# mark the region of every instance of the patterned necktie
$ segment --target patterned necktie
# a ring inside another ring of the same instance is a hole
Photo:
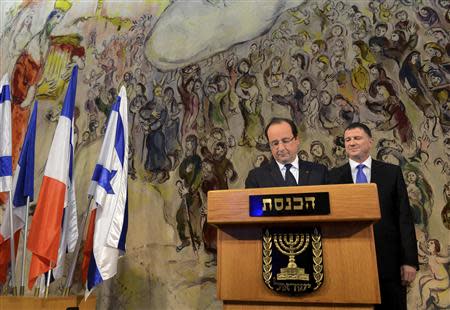
[[[356,166],[357,170],[356,178],[356,182],[354,183],[368,183],[367,177],[366,176],[363,170],[364,167],[367,167],[363,164],[358,164],[360,165]]]
[[[292,166],[292,164],[285,164],[286,171],[285,174],[285,185],[288,186],[296,186],[297,184],[297,182],[294,176],[290,170],[290,169]]]

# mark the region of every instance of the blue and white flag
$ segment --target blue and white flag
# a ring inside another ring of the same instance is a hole
[[[11,97],[7,74],[5,74],[0,83],[0,192],[12,191],[12,140],[11,117]]]
[[[14,173],[12,192],[13,192],[13,214],[14,218],[13,223],[15,232],[22,228],[25,225],[26,211],[27,196],[32,203],[34,196],[35,144],[38,102],[35,102],[28,126],[17,166]],[[2,224],[0,228],[0,234],[5,240],[10,238],[10,233],[9,208],[6,208]]]
[[[128,106],[125,87],[122,86],[116,101],[109,116],[107,128],[99,157],[92,178],[88,193],[96,203],[95,224],[93,231],[88,231],[88,235],[93,233],[93,248],[89,263],[86,290],[86,298],[95,286],[115,275],[117,271],[118,258],[124,254],[128,220],[127,211],[127,187],[128,165]]]

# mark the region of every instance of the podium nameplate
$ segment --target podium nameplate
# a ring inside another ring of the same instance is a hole
[[[249,195],[249,215],[252,217],[271,216],[308,215],[325,215],[330,214],[330,207],[329,192],[315,192],[311,193],[282,194],[266,195]]]

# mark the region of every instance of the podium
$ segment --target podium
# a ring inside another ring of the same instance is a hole
[[[217,298],[223,301],[224,309],[262,309],[267,310],[288,309],[373,309],[374,304],[380,303],[379,287],[373,229],[372,224],[381,218],[376,184],[347,184],[345,185],[332,185],[266,188],[235,190],[220,190],[208,192],[208,223],[218,227],[217,248]],[[263,227],[299,227],[313,225],[320,226],[322,238],[324,278],[322,286],[313,292],[294,297],[280,294],[268,288],[263,280],[262,251]],[[249,199],[251,195],[281,195],[311,193],[329,192],[330,211],[328,215],[261,216],[253,217],[249,215]]]

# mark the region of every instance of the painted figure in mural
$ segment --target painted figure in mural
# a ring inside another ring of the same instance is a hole
[[[217,230],[218,229],[207,223],[207,195],[208,191],[213,190],[219,190],[220,188],[219,181],[217,177],[214,172],[214,166],[212,162],[208,160],[204,160],[202,163],[201,173],[202,177],[201,186],[201,195],[203,203],[202,210],[202,234],[205,252],[213,256],[212,257],[211,260],[205,262],[205,267],[211,267],[217,265]]]
[[[359,58],[354,58],[352,62],[352,71],[351,69],[352,84],[355,89],[362,91],[367,91],[369,86],[369,80],[370,78],[368,70],[364,67],[361,59]]]
[[[441,212],[441,216],[443,225],[449,230],[450,230],[450,181],[443,185],[443,195],[445,204]]]
[[[428,42],[423,47],[427,56],[428,56],[429,60],[424,63],[424,71],[428,74],[431,72],[436,72],[440,74],[444,77],[450,78],[450,65],[445,59],[446,54],[444,48],[436,42]]]
[[[176,251],[178,252],[192,244],[186,234],[189,224],[192,226],[194,241],[197,245],[197,249],[200,242],[200,233],[201,209],[202,203],[201,201],[200,190],[202,178],[201,173],[202,165],[200,156],[197,154],[198,138],[194,135],[189,135],[186,137],[185,152],[185,157],[180,164],[179,169],[179,176],[181,180],[179,189],[179,193],[182,197],[182,201],[176,214],[177,230],[181,244],[176,247]],[[189,218],[187,215],[187,210],[189,210]],[[190,223],[187,223],[188,219],[190,219]]]
[[[297,154],[299,150],[300,140],[298,136],[297,128],[291,119],[273,118],[269,123],[265,129],[266,137],[269,143],[271,151],[273,157],[270,164],[256,168],[250,171],[246,179],[245,184],[245,188],[255,188],[285,186],[308,185],[315,185],[326,184],[328,172],[326,167],[320,164],[300,160]]]
[[[345,127],[354,122],[358,122],[360,119],[360,114],[359,109],[356,105],[352,103],[346,98],[340,94],[336,94],[333,100],[338,108],[338,116],[337,120],[338,124]]]
[[[147,154],[144,165],[146,170],[151,173],[148,182],[154,181],[158,183],[162,183],[169,179],[169,171],[171,168],[171,161],[170,161],[166,151],[166,138],[164,133],[164,129],[167,122],[168,115],[167,108],[163,101],[162,95],[162,88],[158,86],[153,89],[154,98],[143,107],[140,111],[140,115],[147,123],[147,131],[145,139],[145,145],[147,150]]]
[[[136,86],[135,97],[131,98],[130,105],[130,109],[129,107],[130,112],[133,116],[131,122],[131,133],[132,133],[131,137],[133,137],[135,133],[136,125],[136,117],[141,109],[147,102],[148,101],[146,95],[146,88],[142,83],[138,83]]]
[[[335,136],[341,130],[338,121],[339,113],[339,109],[335,102],[332,99],[331,95],[328,91],[324,90],[319,93],[319,121],[322,128],[330,135]]]
[[[355,58],[360,58],[366,67],[371,65],[375,63],[376,62],[376,58],[375,57],[372,53],[368,44],[365,42],[361,40],[356,40],[358,41],[354,41],[352,45],[352,49],[355,55]]]
[[[375,305],[375,309],[407,309],[406,298],[406,286],[413,282],[418,266],[417,244],[411,210],[408,200],[407,190],[405,185],[400,167],[372,159],[370,153],[373,142],[371,131],[367,126],[361,123],[353,123],[344,130],[345,149],[350,161],[346,164],[330,170],[330,184],[363,183],[371,182],[377,184],[381,213],[381,221],[374,225],[374,229],[381,298],[381,305]],[[360,164],[362,168],[357,168]]]
[[[414,222],[419,228],[424,229],[428,227],[428,220],[431,215],[432,209],[434,204],[432,188],[431,187],[421,172],[414,166],[410,165],[406,165],[404,169],[405,182],[407,187],[408,196],[412,210]]]
[[[378,141],[376,148],[377,152],[376,159],[382,161],[403,167],[409,162],[403,154],[403,149],[401,145],[395,140],[387,139],[383,138]]]
[[[291,116],[291,118],[295,123],[302,131],[306,128],[303,120],[307,107],[304,102],[304,95],[302,91],[298,89],[297,79],[292,75],[288,75],[285,80],[285,85],[287,92],[287,94],[283,96],[281,95],[273,95],[270,100],[280,105],[289,107]]]
[[[411,123],[406,113],[406,109],[404,105],[397,95],[391,84],[384,82],[379,82],[376,87],[377,91],[377,96],[381,101],[383,105],[383,113],[385,117],[384,121],[377,122],[377,130],[388,131],[393,130],[395,138],[399,138],[402,143],[412,144],[414,135]]]
[[[412,51],[405,59],[403,63],[399,72],[399,78],[403,86],[407,90],[408,95],[416,105],[424,114],[427,120],[434,118],[437,114],[436,110],[428,93],[426,88],[426,84],[424,81],[424,73],[422,70],[422,66],[420,57],[420,53],[417,51]]]
[[[282,61],[280,57],[279,56],[275,56],[270,62],[270,64],[268,68],[264,71],[264,82],[267,87],[272,91],[274,91],[274,89],[279,89],[283,81],[284,76],[285,74],[282,70]]]
[[[137,152],[137,146],[141,144],[138,142],[138,138],[142,135],[143,131],[141,126],[136,126],[136,117],[140,118],[140,110],[147,104],[146,90],[145,86],[141,83],[137,83],[135,90],[135,96],[131,99],[129,107],[129,112],[132,116],[131,122],[131,126],[129,138],[130,149],[129,156],[129,174],[136,178],[137,171],[135,167],[135,163]],[[143,144],[142,147],[143,150]]]
[[[450,132],[450,84],[445,81],[443,76],[440,72],[436,71],[429,71],[430,85],[430,90],[433,98],[438,105],[438,120],[444,136]]]
[[[97,138],[97,129],[99,125],[98,118],[98,109],[96,104],[95,103],[95,94],[93,90],[89,88],[87,95],[87,101],[85,102],[84,109],[87,114],[88,120],[87,129],[83,135],[83,141],[91,141]],[[87,134],[86,136],[84,135]]]
[[[320,141],[316,140],[311,142],[310,149],[310,153],[312,157],[312,162],[317,163],[323,165],[329,169],[332,165],[330,158],[326,155],[325,148],[324,144]]]
[[[215,137],[212,138],[216,141],[212,143],[212,151],[210,151],[206,145],[202,145],[201,150],[201,154],[205,160],[202,164],[202,172],[205,168],[207,172],[203,174],[209,175],[207,181],[203,176],[202,183],[202,190],[206,199],[207,194],[207,190],[218,189],[229,189],[229,182],[232,183],[236,182],[238,175],[231,160],[227,156],[228,148],[226,143],[222,141],[224,137],[221,136],[217,141]],[[214,227],[208,224],[206,218],[203,222],[203,237],[206,249],[208,248],[207,252],[213,255],[212,259],[204,264],[208,267],[216,265],[216,254],[217,248],[215,242],[217,234],[217,229]],[[217,129],[213,131],[218,132]],[[206,203],[205,199],[202,200]],[[217,136],[214,133],[213,136]]]
[[[351,79],[352,81],[350,69],[349,71],[347,68],[345,62],[341,61],[336,61],[336,62],[334,66],[334,79],[337,86],[337,90],[339,93],[348,95],[353,93],[353,88],[351,84]]]
[[[417,18],[426,28],[431,27],[435,24],[439,22],[439,17],[437,13],[433,8],[426,6],[417,6],[416,13]]]
[[[19,56],[15,62],[11,78],[12,112],[12,121],[14,128],[12,135],[12,144],[13,168],[16,165],[18,158],[20,148],[25,134],[29,116],[30,106],[34,101],[36,97],[39,83],[43,77],[44,69],[49,53],[51,46],[51,35],[56,26],[61,22],[67,12],[72,6],[71,2],[64,0],[57,0],[54,5],[54,9],[49,14],[42,29],[32,36],[30,40],[26,42],[20,52]],[[57,84],[53,81],[48,83],[49,89],[54,89]]]
[[[236,110],[238,109],[239,99],[236,93],[236,84],[238,77],[237,64],[237,59],[235,55],[232,55],[226,62],[226,70],[228,74],[229,87],[230,91],[229,91],[227,100],[226,100],[228,104],[228,110],[226,114],[232,115],[240,113]]]
[[[102,85],[99,90],[99,93],[95,99],[95,103],[97,106],[98,110],[102,112],[104,116],[104,119],[103,124],[101,128],[101,134],[104,134],[106,130],[107,122],[110,112],[114,103],[115,103],[117,96],[117,92],[116,88],[111,88],[106,91],[104,90],[106,90]]]
[[[252,43],[250,46],[248,56],[249,61],[252,63],[252,68],[254,72],[259,72],[262,70],[262,66],[264,61],[264,57],[263,53],[257,43]]]
[[[244,127],[239,145],[242,146],[246,145],[253,147],[262,142],[264,133],[264,121],[261,114],[262,104],[262,96],[259,89],[256,76],[249,73],[251,65],[247,59],[243,59],[239,62],[238,69],[240,76],[236,83],[236,93],[239,98],[239,106],[244,122]]]
[[[224,130],[229,130],[229,126],[227,117],[227,113],[229,110],[229,106],[227,103],[228,96],[230,92],[230,88],[229,79],[224,75],[218,74],[214,74],[209,77],[205,83],[204,87],[205,87],[204,91],[206,98],[204,107],[205,113],[205,120],[207,128],[211,129],[216,127],[226,129]]]
[[[395,24],[394,29],[403,31],[407,36],[408,48],[413,49],[416,47],[418,40],[418,36],[417,32],[418,28],[419,28],[417,24],[409,19],[408,14],[405,10],[401,10],[397,12],[396,12],[395,16],[398,20],[399,21]]]
[[[417,44],[417,38],[415,38],[416,41],[408,41],[405,33],[403,30],[395,29],[391,34],[390,47],[385,50],[384,55],[386,57],[392,59],[399,65],[400,65],[407,51],[411,51],[415,48]]]
[[[180,74],[179,72],[177,88],[181,98],[181,102],[184,108],[183,121],[182,119],[181,132],[183,138],[189,133],[197,129],[197,117],[199,113],[200,105],[200,100],[198,95],[194,89],[195,83],[199,77],[200,73],[200,67],[197,65],[192,65],[182,69]]]
[[[450,56],[450,42],[449,33],[444,29],[440,27],[433,27],[433,28],[428,29],[426,34],[429,35],[434,38],[434,41],[439,45],[444,48],[445,52],[446,52],[447,56]]]
[[[293,76],[298,80],[302,78],[306,72],[307,71],[307,67],[308,61],[305,54],[301,53],[296,53],[291,56],[290,60],[291,64],[291,68],[289,71],[289,75]]]
[[[372,47],[372,51],[374,51],[374,47],[378,47],[380,49],[376,49],[375,52],[379,53],[383,56],[385,50],[390,47],[390,43],[388,37],[387,39],[386,34],[388,30],[388,25],[385,23],[379,23],[375,25],[375,32],[374,36],[371,37],[368,42],[370,47]]]
[[[345,163],[347,158],[346,159],[345,147],[344,138],[341,136],[336,136],[334,140],[333,141],[332,153],[333,155],[334,163],[333,167],[341,166]]]
[[[104,73],[104,80],[103,82],[106,88],[108,89],[114,86],[115,85],[114,76],[115,73],[117,69],[114,63],[114,59],[110,58],[109,58],[103,63],[99,62],[99,64]]]
[[[182,146],[180,140],[180,122],[181,104],[177,101],[175,97],[173,88],[169,87],[164,88],[163,103],[168,110],[168,117],[167,124],[164,131],[166,140],[166,152],[171,162],[171,170],[174,170],[178,165],[180,161],[182,153]]]
[[[304,95],[303,100],[304,105],[306,109],[304,114],[307,115],[306,119],[306,123],[307,127],[311,129],[317,127],[319,107],[319,101],[317,97],[317,90],[316,90],[312,79],[305,77],[300,82],[301,89]]]
[[[425,260],[428,264],[429,272],[421,277],[419,281],[420,299],[417,306],[421,309],[428,309],[429,305],[434,305],[441,309],[444,309],[450,306],[450,298],[448,293],[450,288],[449,272],[447,270],[446,266],[450,261],[450,254],[444,255],[440,254],[441,250],[441,243],[436,239],[430,239],[426,241],[426,245],[419,243],[418,250],[420,255],[425,257]]]
[[[382,82],[390,84],[391,88],[393,88],[397,93],[399,89],[397,83],[388,76],[382,64],[378,63],[377,64],[373,64],[369,66],[371,77],[372,75],[371,82],[369,88],[369,94],[374,98],[376,98],[377,92],[376,86],[377,86],[379,82]]]
[[[225,142],[220,141],[216,141],[212,146],[212,152],[205,146],[201,146],[201,155],[206,159],[212,163],[213,167],[213,171],[219,182],[219,189],[229,189],[229,182],[234,183],[237,179],[238,176],[233,164],[227,157],[228,148]]]
[[[264,166],[270,163],[270,162],[266,155],[262,154],[258,155],[257,155],[253,163],[253,167],[256,168],[263,166]]]

